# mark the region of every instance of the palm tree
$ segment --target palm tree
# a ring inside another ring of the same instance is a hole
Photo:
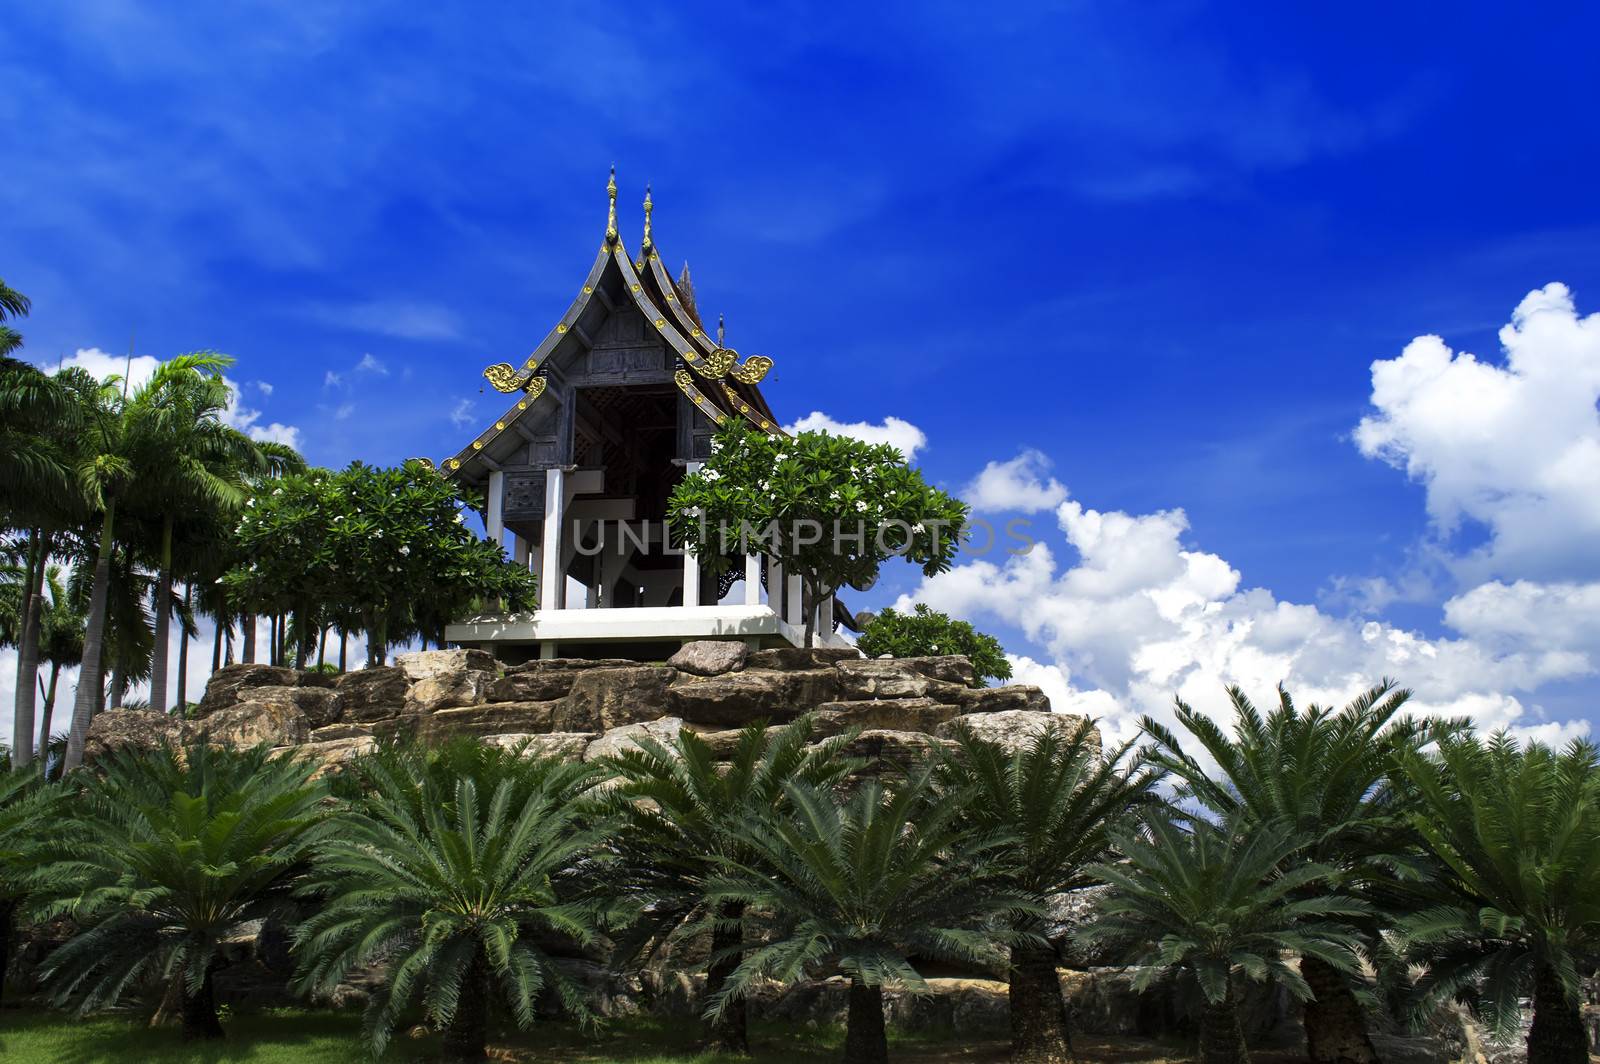
[[[182,355],[159,365],[150,379],[129,394],[128,382],[114,377],[103,383],[80,383],[74,387],[84,427],[78,478],[82,493],[100,518],[85,646],[64,768],[70,772],[82,763],[84,741],[101,691],[108,593],[116,541],[118,506],[127,501],[137,510],[141,486],[159,475],[154,471],[166,461],[161,445],[173,426],[171,418],[162,415],[168,397],[225,368],[230,360],[212,353]],[[206,415],[215,421],[216,410]]]
[[[882,993],[886,985],[924,993],[928,986],[909,960],[913,956],[974,963],[998,963],[1002,947],[1019,939],[1010,929],[1018,920],[1042,914],[1039,902],[1008,888],[1000,858],[1007,837],[976,833],[962,827],[960,805],[975,796],[950,794],[933,787],[931,769],[925,768],[895,786],[867,780],[844,800],[832,789],[789,780],[784,786],[788,808],[774,815],[746,819],[743,831],[754,861],[723,860],[727,870],[709,885],[704,897],[708,906],[741,905],[761,911],[774,926],[760,946],[747,950],[711,1003],[713,1014],[729,1008],[763,979],[791,981],[826,970],[840,971],[850,980],[844,1060],[849,1064],[880,1064],[888,1059]]]
[[[1537,742],[1522,747],[1502,732],[1485,741],[1469,734],[1441,737],[1435,757],[1409,751],[1402,759],[1402,772],[1419,799],[1412,821],[1441,865],[1441,873],[1431,885],[1432,906],[1401,921],[1400,930],[1428,971],[1415,987],[1424,1003],[1454,997],[1471,1002],[1502,1037],[1519,1028],[1519,998],[1533,997],[1533,1021],[1526,1040],[1529,1064],[1588,1064],[1588,1046],[1580,1010],[1580,962],[1600,945],[1600,749],[1577,740],[1558,753]]]
[[[36,766],[11,766],[0,756],[0,1001],[3,997],[9,959],[14,917],[28,892],[29,872],[46,840],[59,838],[63,829],[62,808],[67,795],[63,787],[46,782],[42,771]]]
[[[623,781],[608,795],[623,826],[621,837],[624,877],[629,889],[651,899],[650,920],[640,927],[663,939],[675,932],[711,930],[711,961],[707,972],[706,995],[713,999],[742,959],[744,943],[744,904],[732,900],[715,909],[706,905],[707,884],[723,870],[725,860],[749,865],[755,858],[741,828],[746,820],[765,820],[787,808],[786,784],[793,780],[822,788],[842,780],[859,764],[838,755],[852,735],[836,736],[808,748],[815,731],[809,717],[770,732],[761,721],[743,729],[727,762],[719,763],[707,741],[685,729],[668,745],[641,737],[635,747],[605,760]],[[749,1053],[747,1009],[742,999],[731,1002],[711,1025],[708,1042],[720,1050],[741,1054]]]
[[[1219,826],[1201,818],[1184,831],[1170,815],[1152,816],[1143,831],[1114,831],[1113,843],[1126,860],[1090,868],[1111,887],[1097,903],[1098,918],[1081,934],[1085,942],[1120,950],[1129,963],[1142,967],[1134,986],[1144,991],[1166,970],[1181,969],[1195,978],[1206,1002],[1200,1029],[1201,1064],[1247,1064],[1248,1055],[1238,1015],[1237,974],[1259,982],[1276,981],[1302,1002],[1311,996],[1311,987],[1284,955],[1314,956],[1340,973],[1358,969],[1357,936],[1345,922],[1366,915],[1367,906],[1329,888],[1337,872],[1328,866],[1299,860],[1305,843],[1287,823],[1245,825],[1237,819]]]
[[[168,705],[168,649],[172,600],[174,531],[180,516],[214,508],[226,514],[243,503],[247,475],[265,473],[269,465],[254,442],[221,420],[233,397],[220,369],[233,363],[233,359],[206,351],[198,356],[209,360],[204,371],[171,375],[160,389],[142,390],[129,405],[130,431],[162,456],[159,462],[143,463],[142,501],[159,516],[151,671],[151,707],[164,711]]]
[[[370,1004],[365,1030],[374,1056],[381,1055],[398,1020],[418,997],[429,1022],[444,1028],[445,1057],[457,1061],[485,1059],[491,997],[504,1001],[519,1028],[532,1024],[538,995],[551,986],[572,1013],[588,1017],[580,990],[557,970],[542,946],[551,935],[592,943],[613,902],[592,892],[609,826],[584,797],[599,778],[593,766],[522,757],[522,750],[501,750],[466,741],[433,753],[408,749],[384,751],[352,768],[353,787],[361,792],[337,821],[337,832],[318,850],[310,891],[327,901],[297,932],[296,945],[302,956],[301,989],[329,991],[349,969],[382,957],[388,962],[388,983]]]
[[[1182,780],[1182,792],[1222,819],[1238,818],[1244,827],[1282,821],[1309,841],[1294,857],[1332,866],[1340,871],[1340,890],[1367,901],[1375,914],[1405,905],[1397,893],[1397,871],[1407,868],[1418,842],[1408,826],[1408,805],[1387,780],[1396,757],[1424,745],[1449,724],[1396,718],[1411,694],[1385,679],[1338,711],[1314,704],[1302,710],[1280,686],[1277,706],[1263,716],[1238,687],[1227,688],[1235,719],[1231,737],[1211,719],[1178,701],[1176,718],[1216,767],[1213,772],[1188,753],[1170,730],[1148,717],[1142,725],[1155,742],[1145,758]],[[1309,953],[1300,960],[1300,972],[1315,996],[1303,1000],[1303,1019],[1308,1055],[1315,1062],[1377,1063],[1362,1007],[1351,985],[1361,982]],[[1375,916],[1362,924],[1368,956],[1382,952],[1381,925]]]
[[[953,793],[972,795],[961,805],[965,822],[975,832],[1006,834],[1010,840],[996,855],[1004,862],[1010,886],[1029,897],[1044,898],[1080,890],[1097,882],[1086,868],[1112,856],[1110,832],[1134,807],[1156,800],[1153,789],[1161,773],[1123,766],[1132,745],[1131,741],[1103,757],[1094,722],[1085,718],[1069,729],[1054,723],[1013,754],[962,729],[955,753],[943,755],[939,783]],[[1052,1062],[1071,1060],[1067,1017],[1057,973],[1057,952],[1044,936],[1044,921],[1030,916],[1014,928],[1025,935],[1010,948],[1009,993],[1013,1057],[1020,1060]]]
[[[38,659],[50,666],[48,682],[38,681],[43,699],[39,720],[37,756],[42,760],[46,757],[60,675],[63,669],[81,665],[86,617],[62,581],[62,569],[58,566],[50,566],[45,579],[45,589],[48,593],[49,604],[44,608],[39,639]]]
[[[273,754],[265,748],[243,751],[201,743],[184,749],[113,753],[85,778],[80,826],[85,838],[57,849],[41,876],[50,895],[42,909],[44,916],[70,915],[81,930],[48,957],[42,968],[58,1002],[76,1001],[80,1013],[114,1005],[141,982],[159,981],[167,987],[166,1005],[180,1010],[184,1039],[217,1038],[223,1033],[215,1008],[213,977],[224,940],[244,923],[268,915],[286,903],[296,872],[326,829],[322,786],[313,780],[315,762]]]

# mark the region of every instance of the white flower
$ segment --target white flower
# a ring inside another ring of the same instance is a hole
[[[921,533],[925,531],[925,526],[920,521],[912,526],[912,533]]]
[[[410,546],[402,544],[399,548],[399,553],[404,556],[408,556],[410,553]]]
[[[461,524],[465,524],[466,520],[465,515],[458,512],[456,515],[456,521]]]
[[[858,501],[856,504],[856,508],[858,512],[865,512],[868,508],[865,501]]]

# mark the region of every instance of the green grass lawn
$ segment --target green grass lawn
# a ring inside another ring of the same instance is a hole
[[[192,1046],[182,1044],[176,1029],[152,1030],[130,1019],[106,1017],[80,1021],[59,1013],[7,1009],[0,1013],[0,1060],[10,1064],[95,1064],[136,1061],[146,1064],[341,1064],[368,1059],[361,1042],[359,1015],[291,1010],[234,1015],[224,1021],[229,1036],[221,1043]],[[651,1018],[611,1022],[592,1032],[568,1023],[543,1023],[526,1032],[510,1032],[491,1041],[491,1058],[505,1063],[580,1062],[587,1064],[694,1064],[722,1059],[696,1050],[696,1024]],[[756,1060],[778,1064],[809,1064],[837,1059],[843,1032],[837,1029],[756,1024],[751,1032]],[[933,1036],[891,1036],[893,1057],[905,1061],[1004,1061],[1004,1045]],[[436,1058],[435,1037],[413,1039],[400,1031],[384,1060],[393,1064]]]

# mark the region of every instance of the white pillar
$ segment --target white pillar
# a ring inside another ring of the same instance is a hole
[[[683,556],[683,587],[682,604],[687,607],[700,605],[700,568],[697,556],[686,547]],[[703,463],[691,462],[686,464],[686,474],[691,475],[697,472]]]
[[[744,604],[749,605],[759,605],[761,588],[760,582],[761,560],[759,555],[746,555],[744,577],[745,586],[744,593]]]
[[[529,562],[530,546],[528,540],[521,535],[513,534],[513,560],[518,564],[526,568]]]
[[[564,470],[553,468],[546,473],[545,511],[541,549],[542,559],[539,590],[540,609],[553,610],[561,608],[562,594],[564,590],[565,574],[560,572],[561,542],[564,514]]]
[[[498,547],[503,547],[504,527],[503,523],[504,473],[500,471],[494,471],[489,474],[486,510],[486,539]]]
[[[803,625],[803,589],[802,578],[797,574],[793,574],[786,577],[785,598],[784,602],[785,610],[785,618],[788,623],[797,626]]]
[[[831,594],[822,598],[817,606],[814,624],[814,631],[819,642],[825,642],[828,635],[832,633],[833,604],[835,600]]]
[[[775,562],[769,562],[767,576],[767,593],[769,608],[782,619],[786,616],[784,605],[786,584],[783,567]]]

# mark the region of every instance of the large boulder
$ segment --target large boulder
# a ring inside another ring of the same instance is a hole
[[[311,729],[304,713],[291,702],[246,701],[218,711],[198,722],[195,731],[208,742],[247,749],[264,744],[271,746],[299,745],[309,741]]]
[[[686,643],[668,659],[668,665],[682,672],[700,676],[713,676],[737,670],[743,666],[749,653],[748,647],[741,641],[711,640],[697,640]]]
[[[636,665],[624,668],[609,668],[583,671],[575,681],[569,694],[555,710],[551,731],[608,731],[623,725],[651,721],[669,713],[668,689],[677,675],[676,669]]]
[[[957,702],[962,713],[990,713],[1020,710],[1039,712],[1048,712],[1052,709],[1049,699],[1038,686],[1014,684],[1005,686],[969,689],[960,695]]]
[[[485,736],[482,741],[487,744],[508,748],[521,748],[524,757],[556,757],[566,761],[581,761],[590,743],[600,737],[594,733],[557,732],[536,734],[522,733],[510,733]]]
[[[420,681],[465,671],[497,672],[497,665],[491,654],[479,649],[454,648],[450,649],[412,652],[395,655],[395,665],[401,669],[409,680]]]
[[[1052,725],[1068,733],[1079,725],[1082,716],[1029,710],[1006,710],[989,713],[968,713],[941,725],[934,732],[941,738],[954,738],[960,730],[967,730],[980,739],[997,744],[1007,751],[1014,753]],[[1089,738],[1092,745],[1098,748],[1101,739],[1097,729],[1092,729]]]
[[[296,749],[295,754],[308,757],[320,762],[317,776],[339,771],[358,757],[375,753],[378,747],[377,740],[369,736],[358,736],[304,744]]]
[[[343,696],[333,687],[309,686],[260,686],[242,691],[241,701],[281,704],[291,706],[303,713],[310,727],[314,729],[332,725],[341,719]]]
[[[391,666],[374,666],[343,674],[338,680],[336,689],[342,697],[342,718],[347,722],[368,722],[398,716],[405,706],[408,687],[407,679],[403,669]]]
[[[928,698],[864,700],[833,702],[819,706],[813,717],[818,738],[835,735],[854,728],[932,733],[940,725],[954,718],[960,710],[957,706],[938,702]]]
[[[196,710],[196,715],[202,717],[240,701],[240,692],[246,688],[296,686],[300,681],[300,674],[293,669],[262,664],[242,663],[222,667],[211,675]]]
[[[861,659],[860,652],[853,647],[780,647],[749,652],[745,663],[747,668],[779,670],[806,670],[830,668],[842,661]]]
[[[779,721],[788,720],[840,696],[836,670],[831,668],[791,671],[746,669],[740,672],[705,678],[685,677],[671,690],[671,713],[697,724],[739,727],[760,719]]]
[[[84,760],[89,763],[113,752],[127,749],[142,752],[153,750],[165,745],[180,746],[189,741],[188,727],[182,719],[154,710],[113,709],[97,714],[93,719],[85,739]]]
[[[865,659],[840,662],[837,667],[842,697],[849,699],[934,697],[952,703],[975,682],[974,672],[969,660],[962,655],[892,659]]]
[[[588,744],[584,756],[584,761],[594,761],[604,757],[613,756],[631,749],[638,749],[638,739],[647,737],[670,748],[685,722],[673,716],[647,722],[630,724],[607,730],[604,735]]]
[[[563,698],[568,695],[580,673],[571,669],[552,668],[523,670],[508,674],[495,680],[489,685],[486,695],[486,702],[550,701]]]
[[[925,761],[938,749],[953,749],[954,743],[919,732],[874,729],[863,731],[844,746],[841,751],[842,756],[867,760],[870,771],[880,768],[907,768]]]
[[[540,702],[507,702],[440,710],[421,716],[416,734],[425,741],[435,742],[461,735],[485,736],[506,733],[546,733],[552,730],[553,713],[559,702],[544,701]]]

